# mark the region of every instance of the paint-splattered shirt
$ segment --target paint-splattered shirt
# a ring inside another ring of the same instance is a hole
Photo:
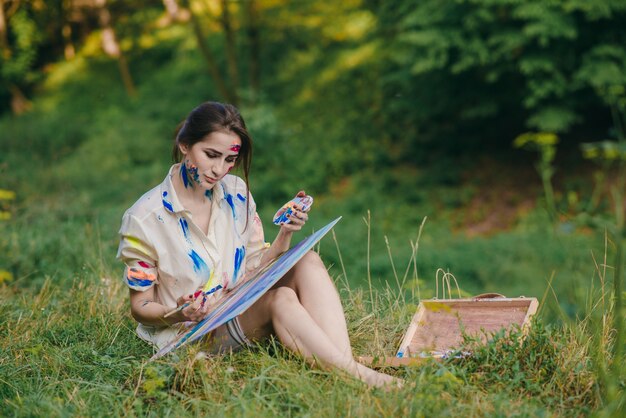
[[[256,210],[256,206],[243,180],[233,175],[227,175],[214,186],[211,198],[211,215],[207,236],[194,224],[190,212],[183,208],[172,185],[172,176],[177,175],[180,167],[176,163],[162,183],[145,194],[124,214],[120,231],[120,243],[117,256],[126,266],[123,279],[132,290],[144,291],[153,286],[157,302],[175,309],[177,298],[183,295],[192,293],[201,287],[223,286],[209,297],[219,299],[231,288],[242,280],[246,272],[258,267],[263,253],[268,246],[265,242],[262,225]],[[161,347],[175,337],[180,327],[161,327],[139,324],[137,331],[141,338]]]

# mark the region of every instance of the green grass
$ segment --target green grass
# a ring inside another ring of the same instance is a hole
[[[200,358],[197,346],[182,349],[173,356],[151,363],[146,360],[153,351],[134,334],[134,322],[129,315],[126,290],[119,281],[88,273],[77,277],[71,288],[62,288],[49,279],[37,292],[24,291],[17,283],[0,287],[3,321],[0,327],[0,414],[4,416],[122,416],[190,416],[200,414],[214,416],[301,415],[328,416],[427,416],[438,415],[471,416],[578,416],[611,411],[616,405],[602,402],[603,384],[596,371],[597,354],[610,351],[610,336],[604,342],[609,344],[598,348],[594,339],[607,328],[591,329],[591,319],[548,327],[540,320],[535,322],[528,336],[519,344],[519,332],[499,333],[486,347],[468,339],[466,348],[475,353],[469,359],[427,363],[421,366],[387,371],[407,380],[406,388],[388,393],[370,388],[339,372],[314,369],[270,340],[255,349],[218,357]],[[344,287],[338,282],[346,310],[351,338],[357,355],[393,353],[416,307],[389,290],[374,290],[374,301],[366,291]]]

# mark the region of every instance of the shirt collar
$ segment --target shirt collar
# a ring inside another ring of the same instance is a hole
[[[173,213],[177,213],[185,211],[185,209],[180,202],[176,193],[174,186],[172,182],[173,176],[179,175],[180,164],[174,164],[170,169],[168,174],[164,180],[161,186],[161,195],[162,203],[166,211]]]

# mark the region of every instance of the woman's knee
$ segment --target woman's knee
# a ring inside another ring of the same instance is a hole
[[[289,311],[295,307],[300,304],[298,297],[296,293],[291,287],[281,286],[270,291],[270,301],[269,306],[273,317],[278,314],[282,314]]]
[[[311,267],[321,267],[325,269],[325,267],[318,253],[314,251],[308,251],[302,258],[299,262],[303,265]]]

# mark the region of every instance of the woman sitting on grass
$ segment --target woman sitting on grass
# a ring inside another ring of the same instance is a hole
[[[251,162],[252,142],[242,118],[235,106],[207,101],[194,109],[188,116],[177,133],[174,146],[174,159],[179,162],[171,167],[163,182],[145,194],[124,214],[120,231],[121,239],[118,256],[126,265],[125,280],[130,289],[131,313],[139,323],[137,330],[139,336],[159,348],[165,346],[192,323],[202,320],[230,289],[246,278],[246,273],[263,265],[289,249],[292,235],[303,227],[308,218],[307,209],[295,206],[288,222],[281,223],[277,237],[271,245],[265,243],[263,229],[252,197],[248,190],[248,176]],[[338,293],[321,260],[315,252],[309,252],[271,289],[242,314],[207,335],[202,341],[203,349],[212,353],[236,350],[275,335],[286,348],[324,366],[342,369],[372,386],[385,386],[398,381],[389,375],[377,372],[356,362],[353,357],[344,314]],[[243,169],[244,179],[228,174],[230,170],[240,165]]]

